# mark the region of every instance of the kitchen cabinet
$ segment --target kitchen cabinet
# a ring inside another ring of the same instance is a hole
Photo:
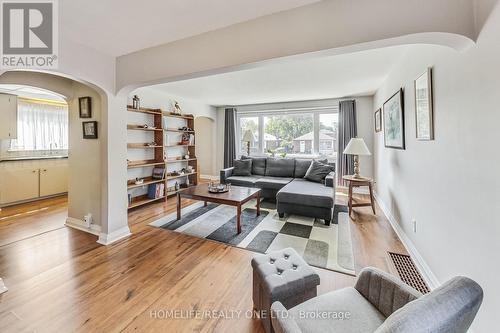
[[[31,168],[20,168],[18,169],[7,169],[2,171],[2,185],[0,191],[0,204],[4,204],[31,199],[39,197],[39,170]]]
[[[17,138],[17,96],[8,94],[0,93],[0,139],[13,139]]]
[[[63,193],[67,192],[68,186],[68,168],[65,166],[55,166],[51,167],[45,167],[40,169],[40,197],[47,196]]]
[[[62,159],[58,160],[39,160],[20,162],[7,161],[0,163],[0,206],[6,206],[17,202],[35,200],[39,198],[66,193],[68,190],[68,168],[67,159]]]

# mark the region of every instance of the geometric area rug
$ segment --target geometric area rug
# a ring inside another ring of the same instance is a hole
[[[334,219],[330,226],[326,226],[323,221],[310,217],[295,215],[287,215],[283,218],[279,218],[275,204],[267,201],[261,201],[261,216],[256,216],[256,200],[251,200],[242,207],[241,223],[242,233],[236,234],[236,208],[229,206],[210,203],[204,208],[203,202],[198,202],[183,209],[181,220],[176,221],[176,212],[153,222],[149,225],[197,237],[220,242],[259,253],[265,253],[290,247],[294,248],[310,265],[349,274],[354,275],[354,260],[350,227],[350,222],[346,206],[335,205],[334,212]]]

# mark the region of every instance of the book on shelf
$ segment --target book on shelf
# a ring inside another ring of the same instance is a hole
[[[165,184],[159,183],[161,184],[150,184],[148,187],[148,194],[147,194],[149,199],[155,199],[163,197],[165,193]]]

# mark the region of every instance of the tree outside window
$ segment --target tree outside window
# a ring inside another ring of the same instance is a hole
[[[264,148],[266,152],[277,155],[284,156],[288,154],[313,154],[313,116],[310,114],[301,114],[299,115],[290,115],[268,116],[264,117]]]

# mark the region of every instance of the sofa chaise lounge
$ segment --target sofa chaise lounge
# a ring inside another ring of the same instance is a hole
[[[325,224],[329,225],[333,218],[334,205],[335,199],[335,178],[334,165],[330,165],[332,171],[320,182],[314,182],[304,178],[312,162],[312,159],[297,159],[262,157],[246,157],[242,156],[242,160],[251,159],[251,172],[247,175],[233,175],[234,167],[223,169],[220,173],[220,179],[221,183],[230,183],[237,186],[256,187],[262,189],[262,196],[268,199],[275,200],[277,205],[277,210],[280,217],[284,217],[284,214],[295,214],[313,217],[325,220]]]

